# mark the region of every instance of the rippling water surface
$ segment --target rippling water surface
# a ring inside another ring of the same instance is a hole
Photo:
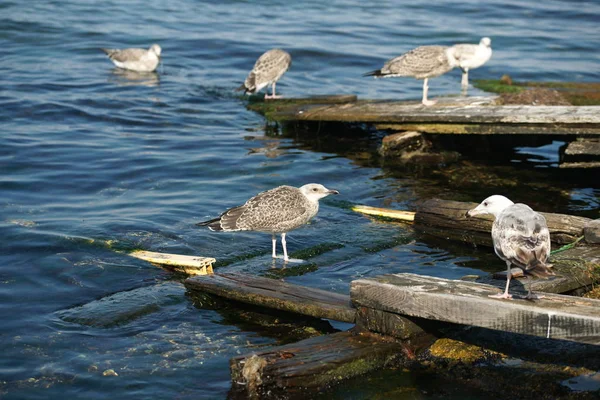
[[[196,222],[211,217],[259,192],[281,184],[322,183],[343,193],[337,198],[323,201],[320,213],[310,225],[289,235],[288,247],[293,251],[328,243],[330,250],[311,258],[311,270],[289,269],[289,281],[346,293],[351,279],[391,272],[414,272],[452,278],[503,267],[488,251],[421,238],[406,226],[372,221],[349,211],[344,202],[411,209],[418,200],[434,196],[475,202],[494,191],[514,192],[519,200],[529,200],[540,209],[596,216],[600,203],[600,188],[592,179],[579,183],[558,173],[556,151],[561,141],[541,147],[516,149],[503,165],[490,165],[490,179],[477,180],[460,172],[466,163],[440,170],[382,168],[373,153],[378,139],[376,133],[335,140],[335,132],[285,133],[245,107],[245,102],[234,93],[259,54],[272,47],[285,47],[293,56],[293,66],[277,87],[285,97],[353,92],[364,98],[420,98],[421,83],[410,79],[373,81],[360,76],[390,58],[419,45],[478,41],[481,36],[491,36],[495,55],[487,65],[470,73],[472,78],[495,78],[507,72],[516,80],[598,81],[600,60],[600,5],[594,1],[389,2],[331,1],[202,2],[189,0],[161,1],[7,1],[0,2],[0,122],[0,321],[0,397],[8,399],[37,398],[225,398],[229,389],[228,358],[283,341],[281,337],[214,304],[210,306],[186,294],[179,277],[115,250],[137,248],[174,253],[212,256],[230,261],[226,269],[266,275],[275,273],[269,256],[270,238],[260,233],[217,234],[192,226]],[[163,47],[163,64],[156,74],[137,75],[115,70],[99,47],[146,47],[155,42]],[[460,71],[430,81],[431,96],[456,94],[459,89]],[[550,181],[550,186],[516,186],[500,178],[523,171],[533,182]],[[114,300],[112,309],[100,299]]]

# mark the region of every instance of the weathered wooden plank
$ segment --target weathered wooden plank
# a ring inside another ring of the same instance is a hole
[[[391,129],[399,131],[416,131],[429,134],[452,134],[505,135],[509,134],[526,135],[595,135],[600,134],[600,127],[590,124],[547,124],[541,123],[533,124],[499,123],[501,122],[489,123],[464,123],[420,122],[398,123],[377,124],[374,126],[378,129]]]
[[[574,156],[588,155],[595,156],[600,156],[600,139],[592,138],[580,138],[577,140],[569,143],[565,151],[565,155]]]
[[[212,265],[217,259],[207,257],[191,256],[145,251],[141,250],[137,250],[129,253],[129,255],[149,262],[167,267],[167,268],[178,272],[182,272],[191,275],[204,275],[213,273]]]
[[[469,218],[465,215],[468,210],[474,208],[478,204],[435,199],[431,199],[420,204],[415,217],[415,228],[438,236],[467,241],[473,241],[477,244],[492,245],[492,240],[490,235],[493,217],[489,215],[483,215]],[[583,235],[583,229],[590,219],[583,217],[551,213],[542,213],[546,218],[552,241],[559,244],[571,243]]]
[[[551,294],[545,294],[545,298],[533,301],[518,298],[511,300],[494,299],[488,296],[499,292],[495,287],[471,282],[457,281],[411,274],[395,274],[353,281],[351,287],[351,296],[353,304],[405,315],[429,319],[555,339],[560,339],[592,344],[600,344],[600,301],[575,297]]]
[[[354,322],[356,310],[351,306],[349,296],[326,291],[288,283],[277,280],[242,274],[215,274],[188,278],[185,282],[186,287],[191,290],[198,290],[236,301],[319,318],[323,318],[346,322]]]
[[[232,386],[234,392],[246,394],[247,398],[281,398],[296,397],[307,389],[313,391],[331,386],[347,379],[385,366],[399,357],[403,357],[403,345],[393,341],[388,341],[374,334],[354,334],[350,332],[341,332],[309,339],[292,344],[276,347],[230,359]]]

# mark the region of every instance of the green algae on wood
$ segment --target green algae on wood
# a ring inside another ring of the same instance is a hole
[[[487,92],[500,94],[505,93],[519,93],[530,88],[543,88],[554,89],[558,91],[573,105],[577,106],[596,105],[600,105],[600,83],[596,82],[532,82],[530,81],[520,82],[501,80],[473,80],[472,83],[474,87]]]

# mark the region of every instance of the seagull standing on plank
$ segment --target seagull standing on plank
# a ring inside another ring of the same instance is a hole
[[[479,45],[471,44],[457,44],[451,47],[451,54],[456,60],[457,65],[462,71],[461,85],[463,92],[466,92],[468,85],[468,76],[469,70],[477,68],[485,64],[492,57],[491,38],[485,37],[480,40]]]
[[[413,77],[418,80],[423,79],[423,90],[422,105],[429,106],[435,104],[436,100],[428,100],[428,82],[429,78],[437,77],[448,72],[457,66],[456,60],[452,54],[450,47],[442,46],[420,46],[402,55],[387,61],[381,69],[372,71],[365,74],[362,76],[374,76],[375,78],[400,77]]]
[[[487,198],[475,208],[467,212],[468,217],[483,214],[492,214],[495,218],[491,231],[495,253],[507,264],[507,281],[504,293],[489,297],[508,299],[513,297],[508,293],[511,276],[511,265],[521,268],[529,280],[527,299],[542,298],[531,293],[531,285],[530,276],[545,278],[555,274],[548,268],[552,266],[546,263],[551,249],[550,236],[545,217],[524,204],[515,204],[506,197],[499,195],[494,195]]]
[[[226,210],[220,217],[196,224],[200,226],[208,226],[209,230],[226,232],[241,231],[254,231],[272,233],[272,257],[276,259],[276,235],[281,233],[281,239],[285,261],[289,261],[285,237],[287,232],[298,228],[309,222],[318,212],[320,199],[331,194],[339,194],[338,190],[330,190],[320,184],[312,183],[298,188],[290,186],[281,186],[258,194],[247,201],[244,205]]]
[[[265,99],[276,99],[282,97],[276,95],[276,83],[291,66],[291,58],[290,54],[283,50],[279,49],[273,49],[266,52],[258,58],[252,70],[246,78],[244,83],[236,90],[254,94],[270,84],[272,87],[272,95],[265,94]]]

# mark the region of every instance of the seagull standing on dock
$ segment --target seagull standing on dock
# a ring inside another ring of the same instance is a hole
[[[439,76],[448,72],[457,66],[456,59],[452,56],[450,47],[442,46],[420,46],[402,55],[387,61],[381,69],[372,71],[365,74],[362,76],[374,76],[375,78],[400,77],[413,77],[416,79],[423,79],[423,95],[422,102],[426,107],[435,104],[436,100],[428,100],[427,96],[428,92],[428,79]]]
[[[102,49],[116,66],[123,69],[140,72],[151,72],[155,70],[159,64],[162,50],[158,44],[153,44],[148,50],[139,48],[117,49]]]
[[[282,97],[276,95],[276,83],[291,66],[291,58],[290,54],[283,50],[279,49],[273,49],[266,52],[258,58],[252,70],[246,78],[244,83],[236,90],[240,91],[244,89],[244,93],[249,93],[254,94],[270,84],[272,85],[272,95],[265,94],[265,99],[276,99]]]
[[[272,233],[272,257],[276,259],[276,235],[281,233],[281,239],[285,261],[289,261],[285,239],[286,233],[302,226],[308,222],[317,214],[319,207],[319,200],[331,194],[339,194],[338,190],[330,190],[320,184],[311,183],[298,188],[290,186],[281,186],[258,194],[247,201],[244,205],[232,208],[224,212],[220,217],[196,224],[200,226],[208,226],[209,230],[230,232],[237,231],[254,231]]]
[[[457,44],[451,47],[451,54],[455,59],[458,66],[462,71],[462,75],[461,86],[463,91],[466,92],[468,85],[468,76],[469,70],[477,68],[485,64],[492,57],[491,38],[485,37],[480,40],[479,45],[471,44]]]
[[[507,264],[507,281],[504,293],[489,297],[508,299],[513,297],[508,293],[511,276],[511,265],[521,268],[529,280],[527,299],[542,298],[535,295],[531,292],[530,275],[545,278],[555,274],[548,268],[552,266],[546,263],[551,250],[550,236],[545,217],[534,211],[529,206],[520,203],[516,204],[504,196],[494,195],[487,198],[475,208],[467,212],[468,217],[483,214],[492,214],[495,218],[491,231],[495,253]]]

